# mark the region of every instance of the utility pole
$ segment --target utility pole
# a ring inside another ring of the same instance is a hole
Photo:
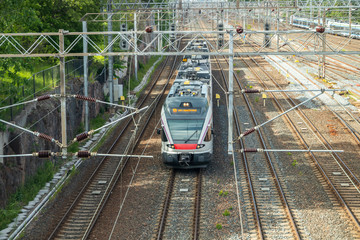
[[[65,57],[63,56],[64,52],[64,30],[60,28],[59,33],[60,33],[59,40],[59,52],[60,58],[59,56],[60,62],[60,90],[61,100],[60,98],[61,104],[61,122],[62,142],[63,145],[62,150],[62,157],[66,159],[67,151],[67,129],[66,122],[67,118],[66,109],[66,86],[65,65]]]
[[[233,47],[233,32],[234,31],[230,30],[229,35],[229,54],[230,52],[229,61],[229,93],[228,91],[229,97],[228,95],[229,99],[228,118],[228,154],[231,155],[233,154],[233,105],[233,60],[234,56]]]
[[[161,44],[162,42],[162,34],[160,33],[158,33],[158,51],[160,52],[162,48]],[[161,32],[161,27],[160,22],[161,24],[160,15],[160,10],[158,10],[158,15],[157,13],[158,17],[158,25],[157,23],[158,27],[157,26],[159,32],[160,30]]]
[[[277,51],[279,51],[279,43],[280,39],[278,31],[279,31],[279,0],[277,0],[277,14],[276,18],[277,24]]]
[[[325,78],[325,68],[326,60],[326,56],[327,55],[323,54],[322,61],[322,78],[326,79]],[[324,33],[322,33],[322,51],[325,52],[326,50],[326,34]],[[325,29],[326,23],[326,14],[327,10],[325,8],[323,15],[323,26]]]
[[[351,39],[352,29],[352,6],[350,2],[349,9],[349,39]],[[351,42],[350,40],[349,45]]]
[[[135,10],[134,15],[134,49],[135,53],[134,60],[135,79],[137,82],[138,78],[138,60],[137,51],[138,53],[137,44],[137,14]]]
[[[84,56],[83,59],[83,63],[84,69],[83,67],[84,73],[84,94],[87,98],[88,94],[88,56]],[[85,123],[85,131],[89,131],[89,114],[88,101],[84,101],[85,111],[84,121]],[[88,45],[86,39],[87,35],[83,35],[83,53],[87,53],[88,51]],[[83,32],[87,32],[87,23],[88,22],[84,21],[82,23],[83,28]]]
[[[114,99],[113,101],[113,56],[109,56],[108,59],[108,72],[109,92],[109,97],[110,103],[113,103]],[[108,17],[108,31],[111,32],[112,30],[112,14],[109,14]],[[111,1],[109,1],[108,6],[108,12],[111,13],[112,11],[112,6]],[[113,37],[110,33],[108,36],[108,43],[109,45],[112,41],[112,37]],[[109,52],[111,52],[113,51],[112,44],[109,48]]]

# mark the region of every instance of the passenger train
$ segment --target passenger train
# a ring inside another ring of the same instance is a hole
[[[162,142],[161,151],[164,164],[173,168],[205,168],[211,160],[213,151],[213,117],[212,94],[212,82],[211,67],[209,55],[206,54],[209,50],[206,42],[198,41],[192,41],[187,46],[185,51],[198,52],[204,52],[204,55],[185,55],[180,66],[176,77],[163,106],[161,112],[161,127],[158,131],[161,136]]]
[[[326,31],[329,31],[329,33],[347,37],[349,36],[350,27],[349,23],[343,23],[335,21],[331,19],[327,19],[325,25]],[[307,29],[315,28],[318,24],[318,20],[317,19],[313,19],[305,18],[301,17],[291,16],[290,21],[290,25],[302,28]],[[353,23],[351,26],[351,31],[352,37],[356,39],[360,39],[360,24]]]

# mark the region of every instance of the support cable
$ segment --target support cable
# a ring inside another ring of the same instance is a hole
[[[91,97],[89,97],[81,95],[70,95],[70,97],[74,97],[74,98],[86,101],[98,103],[101,103],[113,106],[125,108],[136,110],[138,110],[138,109],[133,107],[111,103],[99,100],[95,98]]]
[[[75,153],[68,153],[64,155],[62,152],[53,152],[46,150],[42,150],[44,151],[35,152],[27,154],[18,154],[4,155],[0,155],[0,158],[4,158],[23,157],[32,157],[45,158],[49,158],[52,156],[76,156],[79,158],[87,158],[99,156],[108,157],[124,157],[143,158],[153,158],[153,156],[149,155],[137,155],[117,154],[106,154],[94,152],[86,151],[79,151],[74,154]]]
[[[242,89],[241,92],[244,93],[253,93],[270,92],[308,92],[323,91],[333,92],[340,91],[338,92],[346,91],[346,89],[303,89],[295,90],[297,89],[291,90],[274,90],[256,89]]]
[[[303,102],[285,111],[279,115],[267,121],[252,128],[248,130],[241,134],[240,135],[238,138],[233,141],[234,142],[241,139],[242,138],[247,135],[254,132],[256,130],[270,122],[293,110],[306,103],[316,98],[325,92],[325,89],[321,89],[321,92],[318,94]]]
[[[3,123],[19,129],[26,132],[30,133],[36,136],[44,139],[50,141],[48,142],[53,142],[57,145],[62,148],[63,147],[62,143],[50,136],[43,133],[35,132],[28,129],[24,128],[12,123],[8,122],[4,120],[0,119],[0,123],[1,122]]]
[[[145,106],[145,107],[141,109],[137,109],[136,111],[129,114],[114,121],[104,125],[101,127],[94,130],[87,131],[77,135],[69,144],[70,145],[75,142],[79,142],[88,138],[93,134],[98,131],[109,126],[114,124],[126,118],[134,115],[142,111],[147,109],[148,107],[149,106]]]
[[[307,149],[271,149],[253,148],[245,148],[240,150],[241,153],[245,152],[247,153],[254,152],[252,153],[259,152],[344,152],[344,150],[323,150]]]
[[[23,102],[17,103],[10,105],[2,107],[0,107],[0,110],[3,110],[8,108],[17,106],[22,105],[23,105],[34,102],[38,102],[49,99],[58,95],[55,94],[53,95],[45,95],[38,97],[35,99]]]

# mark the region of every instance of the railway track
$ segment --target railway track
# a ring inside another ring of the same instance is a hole
[[[108,198],[119,177],[126,165],[128,158],[121,159],[115,158],[103,158],[101,162],[92,175],[86,183],[64,215],[48,239],[84,239],[88,236]],[[151,105],[148,112],[142,116],[142,121],[137,123],[140,129],[134,128],[133,121],[138,121],[138,117],[125,121],[124,126],[113,143],[108,152],[113,153],[131,154],[137,143],[162,96],[171,77],[161,83],[158,81],[160,76],[163,71],[169,71],[171,76],[176,64],[175,60],[171,61],[166,61],[159,74],[152,84],[149,91],[145,95],[139,103],[137,107],[139,108],[146,105]],[[134,129],[137,134],[131,134]],[[124,147],[124,142],[129,143]]]
[[[184,171],[172,169],[168,184],[167,190],[156,233],[155,239],[188,239],[190,238],[194,240],[199,239],[200,221],[200,217],[202,174],[202,170],[191,170]]]
[[[359,209],[360,203],[359,192],[359,182],[358,178],[354,172],[342,158],[337,153],[327,154],[320,154],[310,153],[312,159],[315,166],[334,194],[345,211],[351,219],[355,227],[359,230]],[[323,147],[330,150],[334,148],[333,147],[322,133],[323,131],[318,129],[313,122],[313,120],[310,120],[302,109],[295,110],[297,114],[291,113],[286,115],[286,119],[298,136],[306,148],[310,148],[310,146],[316,146],[320,141]],[[265,89],[273,88],[281,89],[280,85],[263,70],[259,71],[255,71],[251,65],[255,63],[258,70],[261,67],[252,59],[250,64],[246,59],[242,59],[257,77]],[[288,93],[273,93],[272,96],[276,104],[281,111],[285,111],[284,103],[292,107],[296,104],[293,98]],[[307,129],[311,129],[313,131],[305,133],[301,131],[302,127],[298,125],[301,124],[306,123]],[[270,82],[274,83],[270,86]],[[313,137],[315,134],[316,138]]]
[[[344,128],[351,134],[356,142],[360,145],[360,127],[359,116],[355,116],[353,115],[357,113],[359,115],[359,110],[355,111],[350,109],[348,109],[344,106],[335,98],[329,93],[324,93],[327,97],[327,101],[329,102],[333,101],[336,105],[332,104],[326,104],[322,106],[334,114],[333,117],[339,119]],[[289,69],[293,69],[300,75],[310,83],[308,84],[304,84],[298,80],[298,83],[305,89],[309,89],[309,85],[311,84],[311,89],[321,88],[318,83],[309,78],[303,73],[295,69],[291,64],[287,64],[286,69],[283,65],[279,66],[280,69],[285,72],[289,72]],[[272,79],[273,82],[275,82],[273,78],[264,70],[265,79]],[[267,57],[274,62],[281,61],[277,56],[275,60],[274,57]],[[260,64],[256,63],[255,58],[251,58],[254,63],[260,68]],[[255,42],[252,43],[257,47],[252,47],[253,49],[261,47]],[[292,77],[296,80],[296,76],[295,76],[290,73],[287,74]],[[278,88],[280,84],[276,84]],[[286,97],[290,96],[286,93]]]
[[[299,239],[301,238],[296,222],[292,213],[282,185],[281,184],[277,173],[273,165],[271,156],[266,153],[259,159],[256,161],[249,161],[245,153],[243,153],[242,156],[246,179],[247,179],[253,207],[252,206],[257,235],[255,236],[261,239],[269,238],[268,239],[289,237]],[[251,147],[256,142],[261,142],[262,146],[266,149],[265,141],[260,131],[258,138],[259,139],[253,138],[248,142],[240,141],[240,147],[243,148],[249,143]],[[252,107],[244,94],[244,100],[249,111],[250,112],[249,121],[253,121],[256,126],[257,124]],[[239,115],[241,114],[234,108],[234,117],[238,134],[240,134]],[[240,89],[242,89],[242,85],[235,74],[235,79]],[[218,58],[217,63],[220,69],[223,69]],[[222,70],[221,73],[225,80],[226,76]],[[267,164],[263,164],[266,160]],[[271,194],[276,192],[279,194]]]

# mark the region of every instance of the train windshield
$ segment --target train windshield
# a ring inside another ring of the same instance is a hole
[[[170,131],[172,137],[174,141],[185,141],[198,140],[203,126],[204,120],[182,120],[176,119],[178,120],[168,120],[168,124]]]

